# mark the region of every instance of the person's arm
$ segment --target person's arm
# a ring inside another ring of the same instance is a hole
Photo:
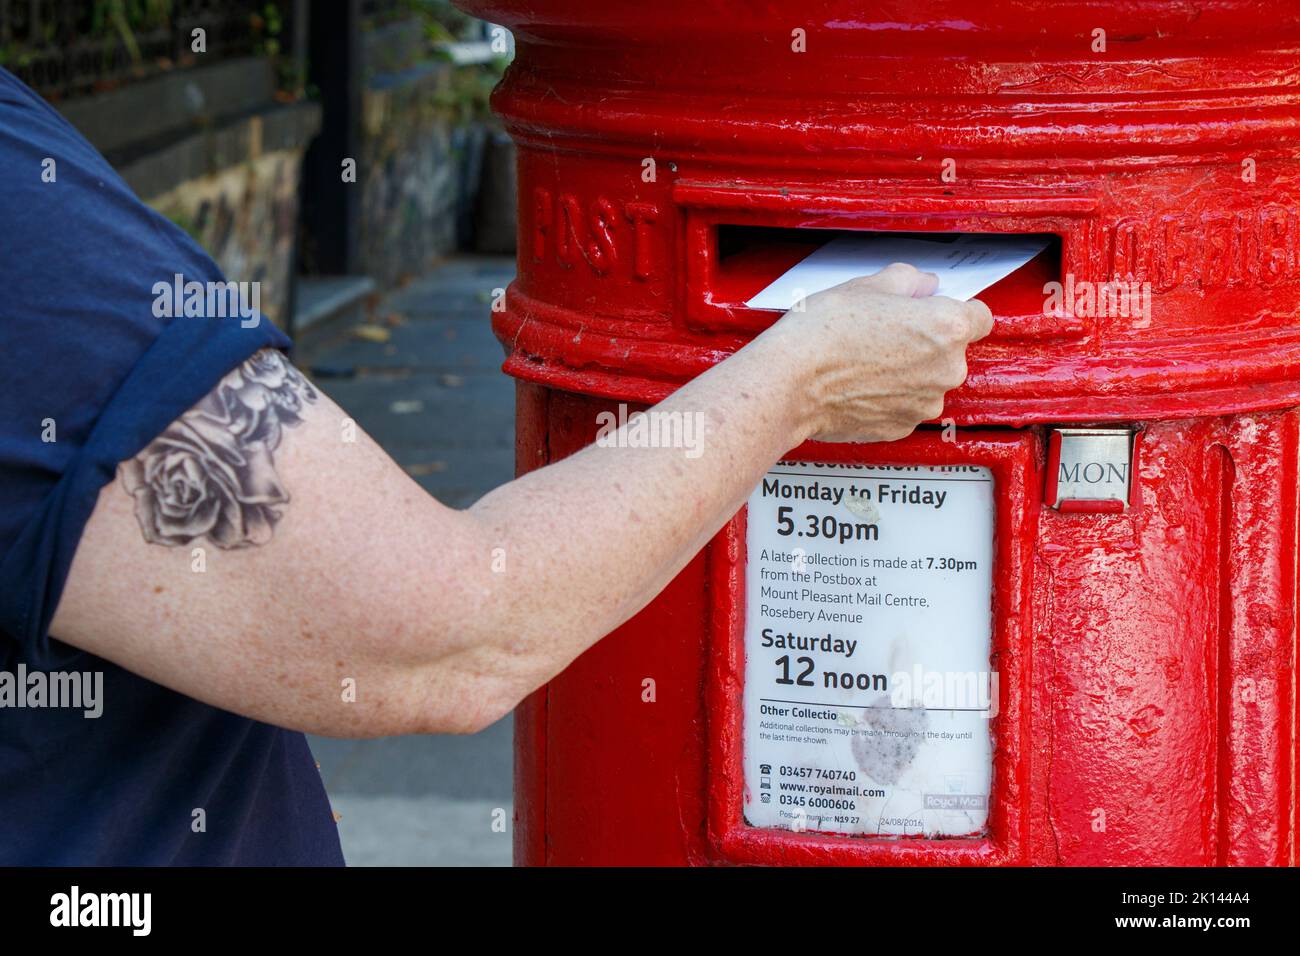
[[[675,447],[592,447],[496,489],[464,512],[448,509],[430,497],[363,433],[348,441],[351,425],[342,412],[273,352],[259,353],[141,453],[103,490],[77,551],[50,633],[196,699],[281,726],[339,736],[475,731],[491,723],[648,602],[738,509],[770,464],[806,439],[886,441],[906,436],[919,422],[939,416],[944,392],[965,378],[964,346],[987,333],[992,321],[983,305],[928,296],[935,280],[905,266],[814,296],[748,345],[656,406],[657,411],[700,415],[705,425],[701,455],[691,458]]]

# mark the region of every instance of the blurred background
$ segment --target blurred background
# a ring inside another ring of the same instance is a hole
[[[513,476],[513,386],[499,370],[502,352],[489,327],[489,303],[514,276],[515,172],[513,146],[489,113],[487,97],[514,53],[509,33],[433,0],[357,0],[254,2],[193,0],[0,0],[0,64],[41,94],[105,155],[138,196],[202,244],[232,281],[259,281],[263,312],[295,339],[294,359],[427,490],[452,507],[463,507]],[[351,865],[509,865],[511,833],[511,725],[509,717],[474,737],[405,737],[366,741],[310,740],[339,822],[344,854]]]

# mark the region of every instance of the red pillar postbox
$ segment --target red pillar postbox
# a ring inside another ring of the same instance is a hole
[[[783,4],[463,0],[466,9],[514,30],[518,54],[493,100],[519,146],[519,272],[495,325],[518,385],[518,453],[522,470],[561,458],[594,440],[602,412],[654,403],[779,317],[744,302],[833,233],[1040,234],[1048,250],[982,296],[998,318],[994,334],[971,350],[969,382],[950,396],[942,420],[887,445],[810,444],[790,452],[740,513],[650,607],[530,698],[516,714],[516,861],[522,864],[1291,864],[1294,856],[1297,426],[1300,397],[1300,6],[1285,0],[1224,0],[1179,4],[807,0]],[[918,693],[932,673],[990,676],[984,709]]]

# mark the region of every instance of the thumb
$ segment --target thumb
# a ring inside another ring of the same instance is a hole
[[[970,341],[975,341],[985,337],[992,331],[994,324],[992,313],[986,304],[978,299],[972,299],[965,303],[968,315],[971,320],[971,330]]]

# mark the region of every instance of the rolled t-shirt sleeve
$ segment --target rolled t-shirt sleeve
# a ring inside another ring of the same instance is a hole
[[[113,480],[118,464],[136,454],[217,384],[222,376],[262,347],[287,347],[289,340],[264,317],[242,313],[214,315],[216,304],[234,302],[222,294],[220,269],[184,232],[139,201],[108,164],[58,113],[0,68],[0,167],[6,174],[0,193],[0,496],[0,631],[17,645],[19,656],[37,667],[50,667],[73,650],[47,635],[78,542],[101,489]],[[172,295],[178,280],[218,291],[186,316]]]

